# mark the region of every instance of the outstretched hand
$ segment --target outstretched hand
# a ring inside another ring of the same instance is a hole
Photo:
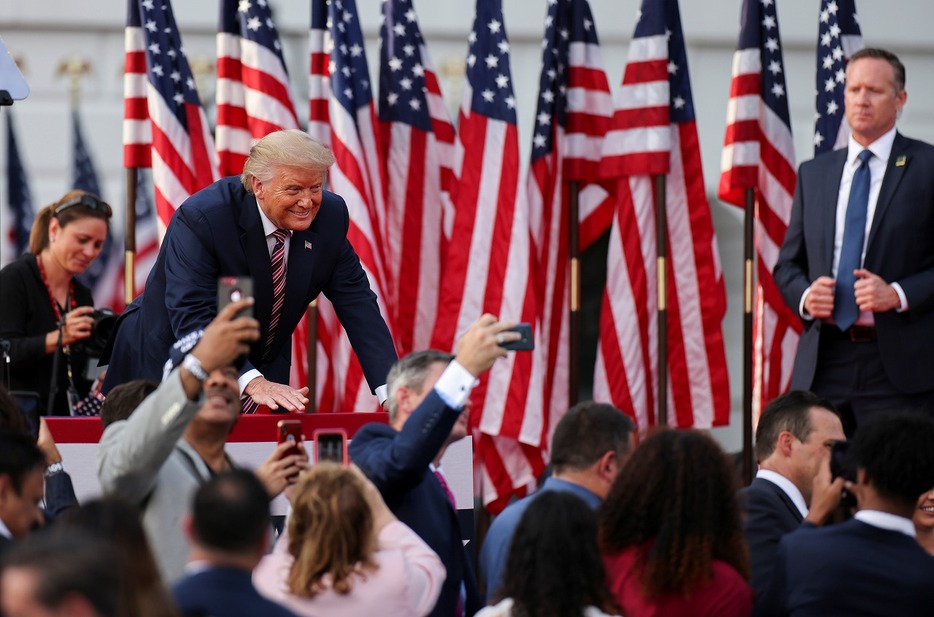
[[[506,332],[516,324],[510,322],[499,322],[496,317],[490,314],[484,314],[462,335],[457,344],[457,350],[455,360],[476,377],[490,369],[497,358],[506,356],[508,352],[499,343],[512,342],[520,339],[521,335],[515,332]]]
[[[272,382],[262,377],[256,377],[244,388],[244,393],[249,395],[257,405],[264,405],[275,411],[282,407],[291,413],[304,412],[309,401],[308,396],[309,388],[294,389],[289,386]]]

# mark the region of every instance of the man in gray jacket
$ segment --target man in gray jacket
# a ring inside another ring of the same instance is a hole
[[[135,398],[121,395],[116,387],[108,397],[108,402],[123,409],[102,409],[106,425],[98,450],[98,474],[104,493],[116,493],[139,505],[143,513],[143,523],[165,582],[170,584],[182,576],[190,547],[180,527],[194,493],[211,475],[236,467],[225,450],[226,440],[241,412],[235,360],[249,351],[249,343],[259,339],[259,326],[255,319],[235,316],[252,303],[252,298],[227,305],[201,334],[187,337],[188,347],[196,343],[187,355],[180,354],[160,385],[140,402],[146,391],[135,381],[121,386],[141,393]],[[291,444],[280,444],[256,472],[272,498],[294,480],[307,461],[306,454],[286,454]]]

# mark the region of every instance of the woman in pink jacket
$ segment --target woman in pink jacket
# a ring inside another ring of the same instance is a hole
[[[356,468],[324,463],[310,468],[300,479],[292,500],[292,514],[272,553],[263,558],[253,573],[254,584],[262,594],[303,616],[423,616],[429,613],[437,601],[446,572],[439,558],[409,527],[398,521],[385,504],[377,489]]]

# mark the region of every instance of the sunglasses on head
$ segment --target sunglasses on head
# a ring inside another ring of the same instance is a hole
[[[110,215],[110,206],[89,194],[83,194],[55,207],[54,214],[56,215],[73,206],[82,205],[93,211],[98,211]]]

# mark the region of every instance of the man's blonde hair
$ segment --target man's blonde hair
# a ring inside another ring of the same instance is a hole
[[[278,168],[283,166],[307,168],[316,171],[325,172],[334,164],[335,159],[330,149],[303,131],[296,129],[290,129],[271,133],[259,140],[252,146],[241,176],[241,182],[247,191],[252,193],[252,178],[255,177],[262,182],[267,182],[272,179]]]

